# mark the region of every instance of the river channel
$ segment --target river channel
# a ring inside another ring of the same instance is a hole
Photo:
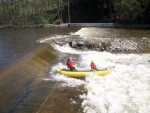
[[[20,28],[1,28],[0,31],[0,68],[2,68],[9,64],[11,62],[20,57],[26,53],[27,53],[33,49],[38,45],[35,41],[40,38],[43,38],[50,35],[62,34],[66,34],[70,32],[74,29],[70,29],[61,27],[55,27],[53,28]]]
[[[1,87],[0,96],[1,101],[0,106],[0,112],[5,113],[67,113],[71,112],[72,113],[150,113],[150,104],[149,100],[150,96],[150,73],[150,30],[146,29],[133,29],[111,28],[103,28],[93,27],[81,28],[55,27],[50,28],[14,28],[16,29],[8,28],[4,28],[0,29],[0,67],[1,71],[0,84]],[[112,53],[105,51],[102,52],[89,50],[88,51],[72,49],[68,44],[62,46],[54,44],[52,40],[60,38],[66,40],[71,40],[75,36],[79,36],[85,40],[93,40],[99,38],[114,38],[127,40],[131,39],[141,44],[142,52],[132,53]],[[89,75],[85,78],[79,79],[63,76],[55,72],[56,67],[66,68],[65,62],[68,57],[72,57],[78,67],[89,67],[90,61],[94,60],[99,68],[100,67],[115,66],[115,71],[107,76],[101,77],[93,75]],[[14,63],[14,65],[10,64]]]

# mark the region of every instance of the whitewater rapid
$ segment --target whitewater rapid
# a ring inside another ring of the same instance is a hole
[[[115,70],[113,72],[106,76],[87,75],[85,79],[78,79],[67,77],[64,76],[57,73],[56,74],[55,68],[58,67],[62,68],[66,68],[66,65],[62,62],[60,57],[60,62],[52,67],[50,71],[51,77],[51,79],[58,81],[63,81],[62,86],[63,87],[77,87],[81,85],[83,85],[85,89],[87,92],[80,95],[80,98],[83,99],[82,104],[83,112],[86,113],[150,113],[150,57],[150,53],[138,54],[137,54],[129,53],[131,54],[119,53],[100,52],[94,51],[78,51],[74,49],[70,48],[70,46],[66,44],[65,46],[53,45],[53,46],[56,50],[68,56],[70,55],[75,59],[74,55],[78,55],[78,62],[76,62],[77,66],[88,68],[90,65],[90,60],[94,60],[97,66],[100,67],[115,66]],[[75,33],[76,34],[81,35],[85,38],[89,38],[93,37],[98,38],[98,36],[102,34],[100,32],[100,34],[95,31],[97,33],[93,33],[93,29],[89,28],[84,29],[84,28]],[[101,31],[97,28],[94,28],[99,30],[99,32]]]

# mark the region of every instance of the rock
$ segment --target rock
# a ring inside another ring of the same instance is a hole
[[[77,44],[79,47],[84,46],[84,42],[83,41],[79,41],[78,43],[77,41]]]
[[[77,48],[80,49],[85,49],[85,43],[82,41],[78,41],[77,44]]]
[[[69,45],[73,48],[76,48],[77,47],[77,43],[75,41],[71,41],[70,43],[69,41]]]
[[[99,48],[99,44],[100,43],[97,42],[93,43],[93,48]]]
[[[59,45],[62,46],[63,46],[63,42],[59,42],[54,39],[53,40],[54,43]]]
[[[115,40],[111,42],[110,50],[111,49],[117,51],[135,51],[136,52],[139,48],[137,43],[132,40],[126,40],[128,39],[124,40],[118,39],[113,39]]]
[[[141,48],[137,42],[133,39],[117,38],[103,38],[92,40],[93,39],[89,40],[84,40],[84,39],[77,36],[73,37],[74,38],[70,41],[69,42],[70,38],[70,34],[64,41],[64,38],[60,38],[56,40],[54,39],[53,41],[55,44],[64,45],[67,43],[68,43],[70,47],[78,49],[84,49],[89,50],[102,51],[119,52],[138,52]],[[147,42],[149,43],[148,40]]]
[[[88,42],[87,43],[86,42],[84,46],[86,47],[84,48],[91,49],[92,48],[92,44]]]

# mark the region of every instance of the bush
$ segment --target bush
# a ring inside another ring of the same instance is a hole
[[[41,24],[49,24],[49,20],[45,18],[43,16],[40,18]]]
[[[59,19],[58,19],[53,23],[57,25],[64,23],[63,22],[63,20]]]

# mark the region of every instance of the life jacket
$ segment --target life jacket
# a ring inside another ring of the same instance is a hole
[[[68,67],[69,68],[71,69],[73,67],[74,63],[72,61],[68,61],[66,64]]]
[[[95,69],[96,67],[97,66],[93,63],[91,63],[91,69]]]

